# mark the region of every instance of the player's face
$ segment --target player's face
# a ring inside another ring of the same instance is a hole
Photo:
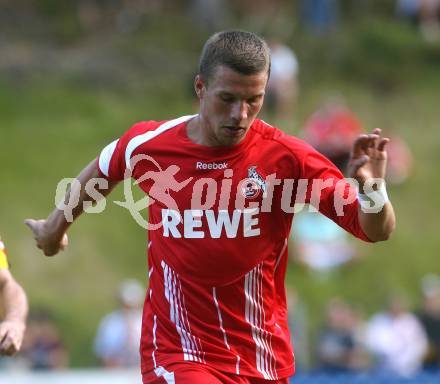
[[[259,112],[263,104],[265,89],[268,78],[268,74],[266,70],[252,75],[243,75],[226,66],[218,66],[207,83],[199,76],[196,77],[195,86],[197,94],[200,100],[200,117],[206,137],[208,145],[230,145],[238,143],[245,137],[246,133]]]

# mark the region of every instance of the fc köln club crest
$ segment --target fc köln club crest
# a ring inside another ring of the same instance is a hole
[[[264,179],[257,171],[256,166],[252,166],[248,168],[248,177],[244,180],[242,188],[242,193],[246,198],[251,199],[258,197],[262,193],[266,193],[266,185]]]

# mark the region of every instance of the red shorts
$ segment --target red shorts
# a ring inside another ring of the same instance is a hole
[[[288,378],[280,379],[275,381],[246,376],[240,376],[235,374],[219,371],[209,366],[190,362],[186,362],[184,363],[177,363],[169,365],[166,369],[162,367],[155,369],[155,371],[143,375],[143,383],[146,384],[288,384],[289,382]]]

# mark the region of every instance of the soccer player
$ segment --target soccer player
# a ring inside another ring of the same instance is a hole
[[[372,242],[386,240],[394,229],[395,217],[383,184],[367,189],[369,178],[384,179],[387,138],[382,138],[378,128],[372,134],[359,136],[354,145],[349,167],[351,176],[360,184],[359,197],[333,164],[302,141],[288,135],[257,118],[263,102],[270,69],[270,54],[266,43],[253,33],[241,31],[225,31],[213,35],[204,45],[194,86],[200,103],[199,114],[165,121],[144,121],[136,124],[117,140],[108,145],[77,177],[82,188],[67,193],[65,202],[79,201],[71,213],[74,221],[82,212],[85,204],[95,200],[84,186],[94,178],[102,177],[108,180],[97,189],[102,195],[108,194],[116,184],[132,175],[146,194],[155,186],[154,202],[149,202],[148,259],[150,281],[145,301],[141,342],[141,370],[144,383],[247,383],[287,383],[294,370],[294,358],[288,329],[284,282],[287,260],[287,241],[294,213],[290,205],[304,192],[304,202],[312,204],[346,230],[361,239]],[[62,210],[57,208],[44,220],[27,219],[26,223],[32,230],[38,246],[48,256],[56,254],[66,243],[66,233],[71,223]],[[370,199],[383,202],[380,210],[363,209]],[[158,172],[165,177],[145,178],[150,172]],[[163,203],[172,200],[172,208]],[[314,184],[322,186],[316,191]]]
[[[13,355],[19,351],[21,347],[26,327],[26,321],[28,310],[28,305],[25,293],[21,286],[17,283],[10,272],[4,245],[0,238],[0,304],[3,304],[4,315],[2,321],[0,318],[0,355]]]

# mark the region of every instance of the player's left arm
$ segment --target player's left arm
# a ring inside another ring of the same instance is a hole
[[[16,353],[20,350],[22,343],[26,327],[26,320],[28,312],[28,303],[26,295],[23,289],[14,278],[8,269],[4,268],[0,268],[0,301],[3,301],[5,315],[3,320],[0,324],[0,355],[12,355]]]
[[[372,196],[370,191],[365,188],[372,179],[382,179],[378,186],[373,187],[376,200],[383,200],[384,203],[380,210],[371,210],[362,208],[363,202],[359,203],[358,213],[359,221],[362,229],[371,241],[382,241],[387,240],[395,228],[396,222],[393,206],[386,196],[385,183],[384,178],[385,178],[387,158],[386,146],[389,141],[388,138],[381,137],[381,129],[377,128],[370,134],[360,135],[354,143],[350,160],[348,164],[348,173],[349,177],[356,179],[359,184],[360,197],[365,199],[369,198],[365,194]]]

